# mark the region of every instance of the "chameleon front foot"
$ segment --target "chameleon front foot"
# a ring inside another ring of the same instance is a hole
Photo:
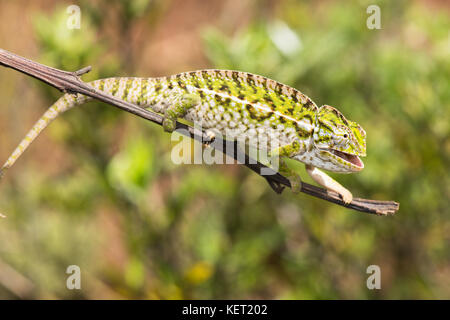
[[[338,192],[342,199],[345,204],[348,204],[352,202],[353,198],[353,197],[352,193],[348,190],[344,188],[342,189],[344,190],[339,190]]]
[[[291,157],[297,153],[300,149],[301,145],[296,140],[291,143],[272,150],[269,153],[269,157],[273,159],[278,157],[279,163],[279,173],[288,179],[291,185],[291,189],[293,193],[300,193],[302,184],[300,176],[293,170],[289,168],[285,161],[281,157]]]

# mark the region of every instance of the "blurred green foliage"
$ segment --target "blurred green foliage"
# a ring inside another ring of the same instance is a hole
[[[317,5],[310,1],[282,1],[270,17],[259,11],[249,23],[232,33],[221,31],[217,26],[207,25],[200,29],[210,67],[242,70],[267,76],[297,88],[317,103],[335,106],[350,119],[361,124],[367,133],[368,145],[365,169],[356,175],[332,175],[358,197],[395,200],[401,203],[400,210],[395,217],[381,218],[351,211],[305,195],[274,194],[264,180],[239,166],[174,165],[170,160],[171,138],[159,128],[99,103],[90,103],[61,117],[48,129],[48,134],[64,151],[67,162],[58,174],[50,176],[33,166],[9,172],[10,177],[2,183],[1,205],[8,216],[0,230],[2,245],[0,258],[29,280],[31,289],[22,291],[0,286],[0,297],[59,298],[264,298],[450,298],[450,227],[449,210],[450,102],[449,15],[444,11],[431,11],[419,3],[378,1],[382,14],[382,30],[366,29],[368,0],[356,4],[340,1]],[[86,1],[83,8],[83,32],[63,28],[65,12],[62,8],[53,14],[37,13],[35,19],[35,32],[42,56],[39,61],[58,68],[74,70],[90,64],[96,67],[86,79],[123,75],[124,70],[137,70],[140,61],[122,46],[114,51],[106,38],[97,39],[109,21]],[[126,42],[135,19],[147,19],[150,29],[162,5],[160,1],[122,1],[114,9],[126,28],[119,39]],[[65,288],[65,269],[72,264],[80,265],[83,274],[81,291],[73,292]],[[371,264],[380,265],[382,273],[382,290],[368,290],[366,268]],[[50,104],[60,95],[41,84],[39,88]],[[292,162],[307,182],[311,183],[301,164]]]

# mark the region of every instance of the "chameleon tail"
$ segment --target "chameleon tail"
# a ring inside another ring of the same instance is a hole
[[[50,107],[34,125],[29,131],[9,157],[8,159],[0,169],[0,179],[2,178],[6,170],[12,167],[17,160],[25,151],[30,145],[49,124],[60,114],[70,109],[75,106],[83,103],[87,100],[84,96],[78,95],[65,94]]]
[[[39,135],[53,120],[66,111],[76,106],[81,105],[93,99],[92,98],[79,94],[65,94],[52,105],[33,126],[4,164],[0,169],[0,180],[7,169],[11,168],[18,159]],[[128,93],[129,86],[133,83],[127,78],[110,78],[108,79],[102,79],[90,82],[89,84],[95,88],[102,91],[112,91],[111,93],[116,96],[124,93]],[[132,99],[127,99],[134,103],[137,102]],[[126,95],[121,98],[126,99],[128,95]],[[141,83],[141,79],[137,79]]]

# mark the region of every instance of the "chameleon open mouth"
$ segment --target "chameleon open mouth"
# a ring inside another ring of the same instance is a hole
[[[360,158],[358,156],[347,153],[332,149],[330,149],[331,153],[349,163],[361,170],[362,169],[364,168],[364,165]]]

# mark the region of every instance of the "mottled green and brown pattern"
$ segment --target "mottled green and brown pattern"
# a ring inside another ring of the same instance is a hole
[[[365,131],[357,124],[348,120],[337,110],[329,106],[317,107],[312,100],[294,88],[264,77],[244,72],[225,70],[201,70],[183,73],[167,77],[151,78],[113,78],[97,80],[89,83],[96,88],[119,98],[174,118],[178,116],[196,123],[206,129],[221,133],[224,137],[242,140],[258,148],[263,148],[280,155],[301,161],[308,165],[338,172],[352,172],[361,170],[363,165],[358,156],[365,156]],[[80,94],[65,94],[48,110],[32,129],[4,165],[2,171],[10,167],[46,126],[61,113],[77,105],[80,105],[91,99]]]
[[[187,94],[199,94],[201,103],[188,111],[185,117],[188,120],[196,122],[204,128],[220,131],[223,135],[246,138],[251,142],[256,143],[265,136],[270,137],[268,141],[270,150],[271,145],[285,145],[298,137],[303,140],[311,136],[318,107],[309,98],[292,88],[263,77],[243,72],[214,70],[207,70],[180,74],[165,78],[161,78],[148,81],[157,83],[156,87],[152,82],[151,87],[160,88],[154,92],[150,91],[145,103],[157,112],[162,112],[171,102],[171,97]]]

